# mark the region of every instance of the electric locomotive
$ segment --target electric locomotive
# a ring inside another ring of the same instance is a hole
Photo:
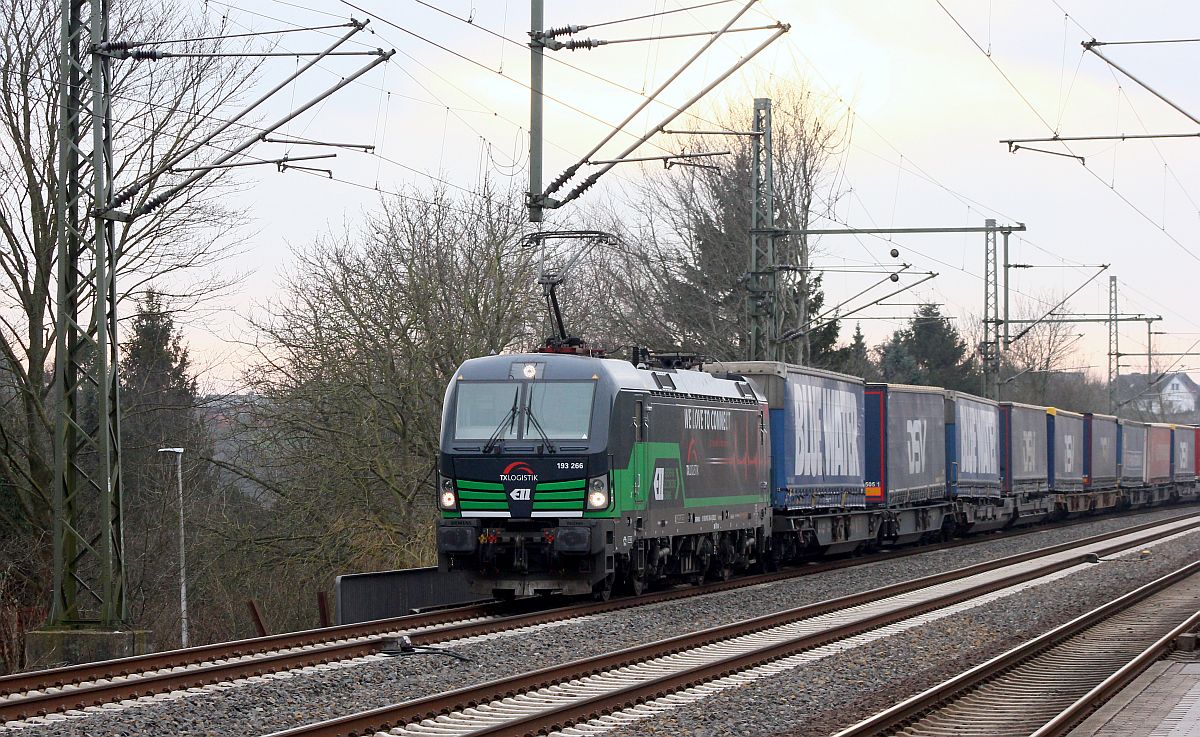
[[[721,577],[766,559],[770,535],[769,438],[766,401],[750,382],[737,376],[721,377],[698,371],[639,368],[627,361],[552,352],[490,356],[468,360],[455,372],[444,398],[438,485],[440,518],[437,536],[440,568],[466,571],[477,593],[505,598],[554,593],[608,596],[619,583],[638,593],[647,583],[669,578]]]

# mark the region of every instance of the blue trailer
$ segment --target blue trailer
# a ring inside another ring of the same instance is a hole
[[[1001,494],[1000,449],[999,439],[1000,413],[998,404],[994,401],[955,391],[945,391],[945,412],[946,476],[950,497],[957,499],[998,499]]]
[[[863,382],[860,378],[817,369],[776,362],[723,362],[706,364],[705,371],[734,373],[749,380],[766,397],[771,431],[771,493],[773,535],[780,557],[789,558],[798,553],[824,552],[831,553],[848,552],[875,541],[879,528],[876,517],[866,512],[871,501],[864,490]]]

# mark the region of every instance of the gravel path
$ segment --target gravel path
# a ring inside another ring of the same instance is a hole
[[[687,632],[756,616],[1179,514],[1183,509],[1176,508],[1097,521],[1067,528],[1053,527],[1020,537],[988,539],[977,544],[702,597],[635,608],[571,623],[458,646],[454,651],[471,659],[468,663],[442,655],[419,655],[374,661],[343,668],[304,673],[223,690],[19,730],[21,737],[99,737],[103,735],[172,735],[203,737],[256,735],[423,696]],[[847,714],[874,710],[863,698],[871,683],[901,684],[908,694],[938,680],[932,652],[981,658],[1014,642],[1031,622],[1043,628],[1048,617],[1070,618],[1062,613],[1115,589],[1128,590],[1131,579],[1157,567],[1168,556],[1158,553],[1146,564],[1104,566],[1116,574],[1101,577],[1101,589],[1091,580],[1059,587],[1046,595],[1059,603],[1042,606],[1032,593],[1017,606],[997,605],[1004,612],[970,625],[971,636],[964,636],[962,624],[932,645],[923,634],[901,636],[839,656],[850,662],[807,670],[807,675],[775,696],[763,695],[761,684],[720,695],[720,699],[750,699],[736,708],[763,714],[741,732],[731,731],[740,711],[703,704],[651,722],[640,723],[629,734],[759,734],[797,729],[810,719],[829,725],[835,717],[849,723]],[[897,691],[883,691],[882,706],[892,702]],[[781,710],[773,699],[787,694],[788,708]],[[797,734],[821,734],[804,727]],[[797,678],[798,669],[779,681]],[[1195,558],[1195,542],[1187,551]]]

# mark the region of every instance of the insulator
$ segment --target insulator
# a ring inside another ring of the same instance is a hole
[[[128,57],[136,61],[145,60],[160,60],[170,55],[168,52],[164,52],[156,49],[133,49],[128,52]]]
[[[140,210],[140,214],[147,214],[160,207],[167,202],[169,198],[165,194],[161,194],[149,199]]]
[[[96,51],[101,52],[122,51],[126,51],[135,46],[140,45],[140,42],[124,41],[107,41],[96,45]]]
[[[568,50],[591,49],[609,43],[606,41],[595,39],[583,39],[579,40],[571,40],[562,45]]]
[[[564,185],[576,174],[579,168],[579,165],[574,165],[569,168],[561,175],[552,182],[546,192],[554,192]]]
[[[543,32],[543,37],[551,38],[563,35],[571,35],[589,27],[585,25],[568,25],[562,27],[552,28]]]
[[[131,199],[141,190],[142,186],[140,183],[133,185],[122,192],[118,193],[112,200],[110,204],[110,209],[116,209],[127,203]]]
[[[598,176],[594,175],[584,180],[581,184],[577,186],[573,193],[573,194],[577,195],[581,194],[594,185],[598,180]]]

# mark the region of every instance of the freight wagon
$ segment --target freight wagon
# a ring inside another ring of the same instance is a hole
[[[940,530],[951,511],[946,479],[945,416],[945,392],[938,388],[873,383],[866,386],[865,432],[867,497],[870,502],[890,511],[884,519],[881,540],[893,543],[914,542],[932,530]]]
[[[1051,473],[1050,435],[1047,408],[1012,402],[1001,402],[1000,406],[1000,445],[1002,492],[1008,514],[1027,523],[1041,520],[1052,515],[1055,510],[1054,498],[1050,495]]]
[[[770,496],[773,513],[771,528],[774,558],[787,560],[809,553],[847,553],[879,537],[879,515],[862,513],[869,505],[876,502],[875,492],[864,482],[864,384],[862,379],[832,372],[775,362],[724,362],[704,364],[703,370],[717,375],[744,377],[766,398],[771,429]]]
[[[1012,500],[1002,498],[1002,483],[1000,453],[1000,409],[997,402],[950,390],[945,392],[945,447],[947,488],[951,499],[956,501],[957,525],[974,532],[997,529],[1010,524]]]
[[[1083,492],[1064,496],[1063,502],[1064,511],[1069,514],[1115,508],[1122,498],[1119,489],[1120,479],[1119,433],[1120,429],[1117,417],[1093,413],[1085,413],[1084,418],[1084,457]]]

